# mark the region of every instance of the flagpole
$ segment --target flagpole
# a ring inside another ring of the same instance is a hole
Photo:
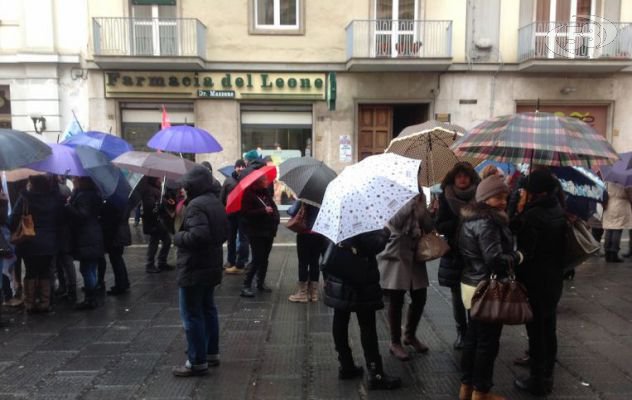
[[[85,132],[82,127],[80,123],[77,118],[75,113],[74,110],[71,110],[72,114],[80,129],[83,134]]]

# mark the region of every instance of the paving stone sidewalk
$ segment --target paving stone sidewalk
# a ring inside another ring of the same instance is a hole
[[[450,348],[455,336],[448,291],[436,285],[437,263],[429,264],[431,283],[426,311],[417,335],[431,347],[428,354],[414,356],[411,362],[402,363],[392,358],[387,351],[388,330],[382,312],[377,324],[387,372],[403,376],[404,388],[390,392],[368,392],[363,381],[339,382],[336,377],[337,363],[330,331],[332,312],[320,302],[315,304],[292,304],[287,301],[297,279],[295,247],[285,245],[293,239],[289,232],[282,232],[272,253],[268,283],[276,290],[251,300],[238,297],[241,277],[227,276],[216,294],[221,326],[221,365],[203,378],[177,379],[171,376],[171,367],[184,362],[185,341],[179,318],[174,273],[145,274],[143,267],[144,248],[140,244],[126,251],[132,286],[131,294],[117,298],[103,298],[104,306],[93,312],[75,312],[66,305],[58,305],[53,315],[27,316],[14,310],[5,311],[5,318],[11,318],[10,326],[0,332],[0,399],[387,399],[456,399],[459,384],[458,355]],[[575,280],[567,283],[559,311],[559,363],[556,373],[556,386],[551,399],[632,399],[632,263],[607,265],[598,258],[579,268]],[[526,349],[524,327],[508,327],[503,331],[500,354],[496,363],[495,390],[513,400],[532,398],[511,388],[513,379],[527,371],[512,365],[512,360]],[[357,324],[352,322],[353,347],[358,362],[362,362]]]

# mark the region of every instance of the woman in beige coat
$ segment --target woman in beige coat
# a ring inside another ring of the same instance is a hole
[[[623,230],[632,228],[632,208],[630,194],[623,186],[612,182],[607,182],[608,201],[603,214],[602,226],[605,231],[605,243],[606,261],[618,263],[623,261],[618,255],[620,248],[620,242]]]
[[[378,261],[381,278],[380,284],[390,298],[388,312],[391,340],[389,348],[391,353],[397,358],[403,361],[409,360],[409,356],[402,344],[411,346],[419,353],[426,353],[429,348],[416,338],[416,331],[426,302],[428,282],[428,277],[425,262],[415,262],[415,252],[417,244],[424,231],[428,232],[432,230],[432,220],[426,208],[425,195],[419,194],[406,205],[389,221],[388,226],[391,232],[390,240],[385,249],[378,257]],[[408,309],[404,335],[402,343],[401,321],[405,295],[409,290],[412,301]]]

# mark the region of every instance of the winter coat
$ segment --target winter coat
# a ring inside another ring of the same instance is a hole
[[[368,268],[365,279],[366,284],[361,286],[357,286],[343,280],[331,274],[327,274],[324,278],[325,282],[324,291],[324,302],[327,306],[340,310],[353,312],[362,311],[373,311],[381,309],[385,306],[382,301],[382,290],[380,286],[380,276],[377,264],[376,255],[382,251],[386,245],[389,237],[388,229],[360,234],[342,242],[342,246],[350,246],[356,248],[359,254],[368,258]]]
[[[425,206],[425,200],[420,204],[415,197],[392,217],[387,226],[391,232],[388,244],[383,252],[379,254],[377,258],[381,279],[380,284],[383,289],[396,290],[414,290],[429,287],[428,275],[425,262],[415,261],[415,254],[417,245],[424,232],[431,232],[433,225]]]
[[[222,186],[220,197],[223,204],[226,205],[228,196],[237,185],[238,183],[239,175],[236,170],[230,176],[226,178]]]
[[[256,189],[250,185],[245,191],[243,195],[240,216],[243,217],[244,233],[249,237],[275,237],[276,235],[280,219],[279,213],[277,207],[267,189]],[[272,214],[266,213],[265,209],[266,205],[274,209]]]
[[[439,205],[436,218],[435,225],[439,233],[445,236],[450,246],[450,251],[440,259],[438,274],[438,281],[441,286],[452,287],[459,287],[460,283],[463,266],[457,246],[456,238],[459,225],[459,216],[454,213],[450,207],[444,193],[439,194]]]
[[[143,233],[149,235],[162,233],[167,231],[161,221],[161,215],[165,213],[163,206],[158,205],[161,199],[161,188],[146,184],[142,193],[142,207]]]
[[[31,215],[33,219],[35,232],[35,236],[16,246],[16,254],[23,257],[34,256],[45,256],[57,254],[59,242],[59,229],[63,221],[63,203],[56,192],[40,193],[23,191],[16,203],[9,220],[9,227],[12,233],[16,231],[20,223],[24,211],[25,203],[28,204],[27,213]]]
[[[611,229],[615,230],[622,229],[632,229],[632,208],[629,194],[621,185],[607,181],[608,202],[604,211],[602,223],[603,229]]]
[[[66,214],[71,223],[72,247],[72,254],[76,260],[89,260],[96,259],[104,255],[104,251],[103,234],[100,222],[101,209],[103,204],[102,200],[96,189],[76,189],[71,197],[70,202],[65,208]]]
[[[223,272],[223,244],[228,238],[228,222],[224,207],[219,199],[219,191],[217,186],[209,179],[210,173],[205,167],[195,165],[182,179],[187,195],[187,202],[181,227],[174,237],[174,243],[177,247],[177,283],[179,287],[202,286],[215,286],[221,283]]]
[[[535,200],[527,204],[524,211],[512,223],[512,228],[517,236],[518,248],[524,257],[523,263],[516,267],[517,277],[529,288],[552,285],[558,287],[563,281],[567,220],[566,215],[557,198],[553,196],[547,196]]]
[[[287,214],[292,218],[296,216],[300,210],[303,205],[305,208],[305,220],[307,231],[300,234],[317,234],[311,230],[314,225],[317,218],[319,212],[319,208],[303,202],[297,199],[287,211]]]
[[[458,244],[464,265],[461,282],[471,286],[477,286],[480,281],[489,277],[492,272],[496,273],[500,278],[506,277],[510,264],[517,265],[519,260],[517,253],[513,249],[514,241],[509,226],[509,221],[507,215],[483,203],[477,203],[464,207],[461,211],[462,222],[458,239]]]
[[[120,208],[117,207],[107,200],[102,207],[101,222],[103,233],[104,246],[105,252],[109,252],[131,245],[131,231],[129,225],[129,217],[130,211],[128,207]]]

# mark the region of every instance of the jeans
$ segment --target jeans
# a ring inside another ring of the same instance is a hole
[[[305,233],[303,234],[297,234],[296,238],[298,259],[298,268],[299,282],[305,282],[309,281],[314,282],[319,282],[320,264],[320,257],[324,248],[324,239],[322,235]]]
[[[613,230],[615,229],[606,229],[605,234],[605,251],[618,254],[620,247],[620,243],[623,231],[623,230],[619,229]]]
[[[401,344],[402,330],[401,323],[403,307],[404,307],[406,290],[385,290],[389,297],[388,317],[391,336],[391,342],[395,344]],[[405,334],[406,338],[414,338],[416,335],[416,331],[420,320],[424,310],[427,298],[427,288],[422,288],[410,291],[411,303],[408,308],[408,312],[407,321],[405,327]]]
[[[97,284],[97,277],[98,259],[84,259],[80,261],[80,271],[84,280],[85,292],[86,299],[93,299],[95,295],[94,291]]]
[[[264,283],[268,267],[270,251],[271,252],[274,239],[273,237],[258,237],[254,236],[249,238],[249,241],[252,248],[252,265],[246,275],[243,286],[246,287],[251,287],[255,274],[257,277],[257,284],[260,288]]]
[[[51,268],[53,257],[52,255],[44,255],[42,256],[25,256],[24,259],[25,267],[26,271],[25,275],[25,279],[30,280],[51,280]]]
[[[188,360],[193,367],[203,367],[207,365],[207,359],[218,358],[219,352],[219,330],[218,311],[214,301],[214,287],[208,286],[191,286],[179,288],[179,300],[180,314],[184,327],[188,345],[187,350]]]
[[[451,291],[453,315],[455,321],[457,326],[457,330],[463,335],[467,329],[468,321],[468,314],[463,304],[460,285],[455,287],[451,287]]]
[[[493,375],[494,363],[499,351],[499,342],[502,331],[503,325],[494,323],[488,323],[470,319],[465,337],[464,346],[462,353],[461,367],[462,371],[462,383],[468,385],[473,385],[475,390],[486,393],[490,390],[493,385]]]
[[[157,261],[158,267],[166,265],[169,252],[171,244],[171,238],[168,232],[164,230],[159,231],[151,234],[150,237],[147,252],[146,268],[151,268],[155,266],[155,260],[158,249],[159,242],[162,242],[162,246],[158,255]]]
[[[117,247],[110,250],[108,254],[115,280],[114,287],[121,289],[128,289],[130,285],[128,277],[126,265],[123,257],[124,247]],[[106,266],[105,256],[99,259],[98,275],[99,273],[98,282],[103,285]]]
[[[142,213],[141,205],[139,205],[135,210],[135,212],[134,221],[137,226],[140,222]]]
[[[229,221],[229,234],[227,244],[227,261],[231,266],[235,266],[243,269],[248,260],[249,254],[249,247],[248,240],[243,232],[244,232],[242,220],[238,215],[231,215],[228,217]]]
[[[376,328],[376,311],[358,311],[356,315],[360,329],[361,339],[361,343],[367,365],[374,362],[379,362],[380,355],[379,353],[378,338]],[[334,309],[332,331],[335,347],[339,355],[339,359],[343,365],[352,362],[352,353],[349,344],[348,326],[350,321],[351,312],[337,309]]]

